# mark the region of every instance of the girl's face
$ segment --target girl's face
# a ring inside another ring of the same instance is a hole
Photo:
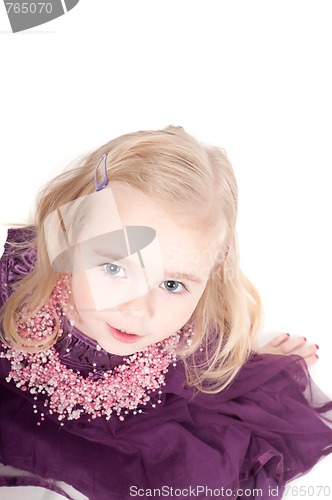
[[[144,194],[120,182],[110,182],[106,189],[94,194],[74,251],[74,266],[72,276],[72,295],[78,314],[75,324],[83,333],[95,340],[105,351],[120,355],[129,355],[166,338],[173,334],[188,322],[204,290],[215,259],[212,251],[206,248],[206,242],[201,232],[183,227],[153,200]]]

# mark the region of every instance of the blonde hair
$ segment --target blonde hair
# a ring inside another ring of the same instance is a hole
[[[192,316],[195,326],[195,332],[191,345],[179,352],[186,367],[187,383],[204,392],[215,393],[223,389],[231,382],[250,355],[253,340],[260,329],[262,317],[261,301],[256,290],[240,270],[235,231],[238,194],[233,169],[224,151],[219,148],[201,144],[180,127],[171,126],[162,130],[152,131],[141,131],[116,138],[83,157],[78,165],[62,173],[44,187],[38,195],[34,224],[36,233],[30,244],[37,249],[37,259],[34,269],[21,280],[19,285],[8,299],[1,312],[1,320],[7,343],[23,350],[43,350],[56,342],[59,333],[58,329],[43,343],[29,347],[22,345],[22,339],[16,329],[16,321],[24,309],[32,315],[45,304],[60,274],[51,267],[44,228],[45,220],[50,214],[66,204],[95,192],[93,176],[97,164],[104,153],[108,154],[107,169],[109,181],[121,181],[146,194],[170,211],[177,214],[184,225],[192,225],[203,230],[208,241],[218,249],[218,257],[203,293]],[[76,211],[72,217],[73,225],[78,222]]]

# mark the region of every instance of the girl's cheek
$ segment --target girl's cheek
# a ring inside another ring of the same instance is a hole
[[[73,275],[72,282],[72,293],[75,304],[77,309],[84,311],[85,309],[90,310],[93,302],[91,291],[88,281],[84,273],[78,274]]]

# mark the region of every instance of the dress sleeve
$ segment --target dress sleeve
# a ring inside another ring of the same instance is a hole
[[[0,308],[4,304],[14,289],[16,283],[30,272],[34,267],[36,259],[36,251],[34,245],[36,233],[32,225],[27,227],[19,228],[12,228],[8,230],[7,239],[4,246],[4,251],[0,261]]]
[[[247,447],[239,472],[240,485],[242,489],[248,488],[252,491],[259,489],[267,494],[273,488],[281,495],[286,483],[310,471],[319,460],[332,452],[332,402],[315,384],[302,357],[296,356],[266,355],[255,355],[243,368],[234,385],[219,398],[215,399],[216,408],[223,416],[228,415],[233,419],[233,427],[239,426],[247,431]],[[235,450],[234,443],[229,442],[229,448]]]

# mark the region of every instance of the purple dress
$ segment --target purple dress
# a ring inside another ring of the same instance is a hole
[[[49,480],[62,481],[72,486],[91,500],[108,500],[167,496],[209,498],[270,498],[274,488],[273,498],[281,498],[286,482],[309,471],[318,460],[332,451],[332,403],[313,385],[302,358],[296,356],[257,355],[253,354],[229,388],[216,395],[198,393],[185,385],[185,373],[181,362],[169,370],[159,405],[155,408],[145,406],[142,414],[130,415],[122,422],[116,417],[106,420],[103,416],[91,421],[84,414],[77,420],[66,421],[61,427],[56,414],[49,415],[46,410],[43,425],[37,426],[38,417],[33,410],[33,403],[41,413],[44,405],[40,399],[36,402],[28,391],[24,392],[13,383],[6,381],[10,365],[8,360],[0,358],[0,463],[39,475],[41,483],[56,491]],[[97,349],[95,342],[74,328],[69,338],[66,334],[55,344],[62,362],[86,376],[95,368],[101,371],[108,370],[121,362],[123,358]],[[19,251],[10,245],[9,241],[19,241],[26,237],[23,229],[11,229],[9,233],[0,268],[2,304],[11,292],[11,285],[27,274],[35,266],[35,250]],[[17,478],[1,478],[0,485],[19,485]],[[38,484],[36,479],[25,479],[25,484]],[[247,490],[245,497],[240,490]]]

